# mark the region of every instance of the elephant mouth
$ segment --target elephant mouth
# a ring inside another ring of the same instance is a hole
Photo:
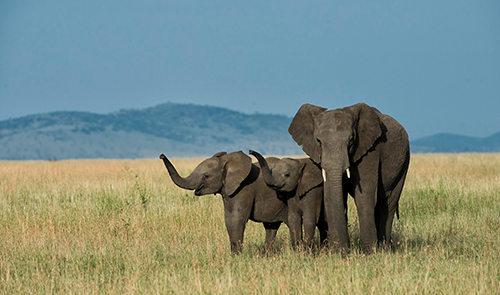
[[[278,190],[282,188],[282,186],[277,185],[273,184],[269,184],[271,185],[267,185],[274,190]]]
[[[202,185],[195,189],[195,192],[194,192],[196,196],[201,196],[207,194],[204,191],[204,186]]]
[[[285,187],[285,184],[284,183],[279,185],[274,185],[270,186],[272,189],[277,191],[284,192],[290,192],[294,190],[294,188],[290,189],[289,187]]]
[[[196,189],[195,188],[194,194],[197,196],[202,196],[206,195],[215,194],[219,193],[221,191],[214,192],[214,190],[209,187],[206,187],[202,186]]]

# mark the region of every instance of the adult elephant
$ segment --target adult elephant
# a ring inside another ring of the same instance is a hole
[[[265,244],[267,249],[270,247],[282,222],[286,221],[287,207],[285,203],[278,199],[276,192],[267,186],[261,175],[259,166],[252,163],[252,158],[239,151],[231,153],[220,152],[200,163],[189,176],[184,178],[180,176],[174,166],[164,154],[160,155],[169,174],[176,185],[182,188],[195,191],[195,195],[220,194],[223,200],[226,227],[230,240],[232,253],[237,253],[241,252],[245,227],[249,219],[253,221],[263,223],[266,230]],[[271,157],[267,159],[270,163],[274,163],[279,159]]]
[[[342,184],[343,178],[347,177],[349,189],[357,207],[359,222],[361,247],[365,253],[371,253],[377,244],[391,244],[390,239],[394,215],[398,210],[398,203],[405,180],[410,158],[408,135],[403,127],[394,119],[363,103],[339,109],[331,110],[309,104],[303,104],[292,120],[288,131],[297,143],[312,160],[321,165],[324,181],[324,198],[326,215],[328,220],[330,244],[341,249],[343,254],[346,254],[350,244],[348,235],[346,213],[347,193]]]
[[[288,206],[287,223],[290,230],[291,240],[293,247],[304,242],[306,246],[313,247],[315,229],[318,228],[320,235],[320,245],[322,246],[326,243],[328,226],[324,215],[323,196],[323,182],[321,168],[309,158],[294,159],[290,158],[283,158],[276,162],[270,169],[266,160],[262,155],[255,151],[250,150],[249,153],[257,158],[261,169],[261,173],[265,182],[269,187],[278,192],[278,197],[286,202]]]

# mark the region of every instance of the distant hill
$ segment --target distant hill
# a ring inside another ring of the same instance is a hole
[[[0,122],[0,159],[9,160],[91,158],[154,158],[163,153],[170,157],[203,157],[210,156],[220,151],[228,151],[243,150],[246,154],[250,148],[268,155],[286,155],[303,154],[300,147],[295,143],[287,131],[291,118],[279,115],[257,114],[245,114],[219,107],[166,103],[157,106],[138,110],[124,110],[108,114],[99,114],[84,112],[56,112],[26,116]]]
[[[483,138],[466,136],[444,133],[421,138],[411,141],[411,153],[452,153],[475,152],[500,152],[500,131],[488,137]]]
[[[32,115],[8,120],[0,121],[0,160],[38,160],[88,158],[155,158],[164,153],[170,157],[208,157],[220,151],[232,151],[241,150],[247,153],[250,148],[267,155],[303,155],[301,148],[295,143],[287,131],[292,118],[280,115],[262,114],[245,114],[218,107],[183,104],[167,103],[139,110],[123,110],[108,114],[99,114],[84,112],[56,112]],[[485,138],[480,138],[449,134],[439,134],[411,141],[411,153],[495,152],[500,152],[500,132]]]

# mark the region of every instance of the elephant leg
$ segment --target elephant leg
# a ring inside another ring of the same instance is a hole
[[[367,254],[372,253],[377,244],[377,239],[375,219],[375,197],[377,192],[375,188],[365,187],[362,193],[359,188],[356,188],[355,197],[355,202],[357,207],[360,231],[360,237],[361,247],[363,251]]]
[[[324,210],[324,205],[322,199],[318,207],[320,207],[318,217],[316,223],[316,225],[319,231],[320,239],[320,247],[324,247],[328,245],[328,226],[325,213]],[[347,198],[345,197],[344,207],[346,208],[345,212],[347,212]],[[345,196],[347,196],[347,192],[345,192]],[[346,215],[346,219],[347,221],[347,217]]]
[[[380,200],[379,201],[375,209],[375,219],[376,223],[377,233],[378,246],[385,248],[387,247],[390,248],[392,243],[391,238],[392,225],[397,206],[390,208],[389,204],[391,199],[391,195],[395,192],[393,190],[392,192],[388,192],[387,197]]]
[[[248,218],[246,218],[241,214],[234,212],[225,212],[225,219],[226,227],[230,239],[231,247],[231,252],[237,254],[241,253],[241,250],[244,236],[244,232]]]
[[[326,247],[328,244],[328,227],[327,223],[321,220],[320,220],[317,225],[319,231],[320,237],[320,247]]]
[[[265,245],[265,250],[267,251],[271,250],[278,230],[281,224],[281,222],[270,223],[264,222],[263,224],[265,228],[266,232]]]
[[[377,240],[379,246],[384,246],[386,239],[386,227],[389,217],[387,201],[389,196],[390,196],[391,192],[389,192],[382,197],[379,197],[377,204],[375,208],[375,218],[377,234]]]
[[[312,247],[314,243],[314,234],[316,230],[316,218],[313,218],[304,216],[304,242],[308,247]]]
[[[375,208],[379,200],[385,196],[379,196],[379,193],[384,193],[383,189],[378,188],[381,187],[379,159],[374,153],[373,156],[367,155],[357,167],[359,178],[354,188],[354,198],[357,209],[359,222],[360,234],[360,245],[364,253],[369,254],[373,252],[377,245],[377,231],[375,213]]]
[[[385,223],[380,230],[384,232],[383,238],[381,242],[385,244],[389,247],[392,247],[392,242],[391,235],[393,222],[395,213],[398,211],[399,201],[404,184],[405,180],[406,172],[389,195],[388,193],[386,204],[387,212],[387,217]]]
[[[304,242],[308,247],[312,247],[314,243],[314,236],[317,222],[318,218],[316,216],[315,212],[306,212],[303,217],[304,231]]]
[[[290,208],[289,208],[287,225],[288,225],[290,232],[291,241],[292,245],[294,248],[299,244],[302,242],[302,216],[295,210],[290,210]]]

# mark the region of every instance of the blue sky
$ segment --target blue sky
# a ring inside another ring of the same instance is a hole
[[[487,136],[500,131],[500,1],[271,1],[117,1],[41,1],[1,0],[0,5],[0,120],[42,112],[73,110],[107,113],[126,108],[146,108],[166,101],[221,106],[248,113],[276,113],[292,117],[303,103],[311,103],[332,109],[365,102],[396,118],[404,125],[412,139],[441,132],[478,136]]]

